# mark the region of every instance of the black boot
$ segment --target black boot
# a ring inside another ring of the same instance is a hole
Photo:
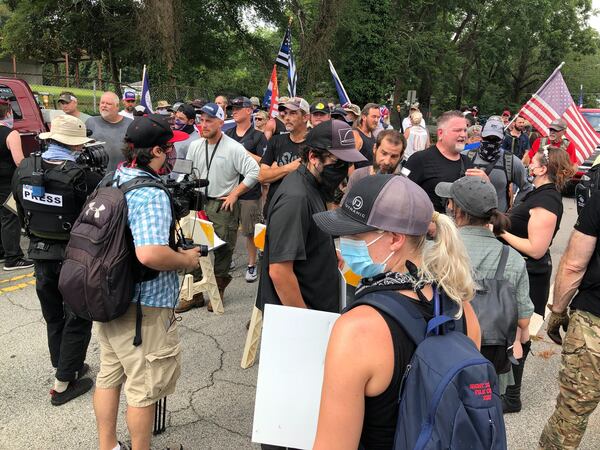
[[[523,352],[523,356],[517,360],[519,364],[517,365],[513,364],[512,368],[514,380],[514,384],[507,387],[506,392],[502,397],[503,413],[513,413],[520,412],[522,407],[521,399],[520,398],[524,365],[531,348],[531,340],[526,343],[522,344]]]

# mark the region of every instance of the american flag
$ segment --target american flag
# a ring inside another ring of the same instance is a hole
[[[579,164],[589,157],[600,142],[600,138],[596,133],[593,128],[581,114],[576,106],[560,71],[556,70],[537,93],[522,107],[520,114],[525,118],[545,137],[548,133],[548,126],[555,119],[562,118],[568,126],[565,136],[576,146],[576,154]]]
[[[331,61],[332,60],[328,60],[330,69],[338,95],[340,102],[341,106],[344,107],[348,106],[351,103],[347,93]]]
[[[290,97],[296,97],[296,91],[297,77],[295,60],[292,52],[291,31],[289,27],[288,27],[285,34],[279,51],[275,62],[276,64],[287,68],[288,74],[288,90]]]

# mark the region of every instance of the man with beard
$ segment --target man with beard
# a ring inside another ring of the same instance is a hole
[[[453,182],[466,175],[481,176],[486,179],[488,178],[483,170],[472,168],[472,164],[466,155],[461,155],[465,145],[467,134],[467,121],[460,111],[449,111],[444,113],[438,118],[437,143],[425,150],[414,153],[403,166],[410,171],[408,177],[427,192],[437,212],[445,213],[445,202],[435,192],[435,188],[439,182]]]
[[[179,107],[175,114],[174,122],[172,128],[186,133],[190,136],[185,140],[174,144],[177,154],[177,158],[185,159],[190,145],[191,143],[199,138],[199,134],[196,130],[195,126],[196,110],[191,104],[184,104]]]
[[[371,165],[373,161],[373,150],[376,140],[376,138],[373,133],[377,127],[381,116],[380,111],[380,105],[373,103],[368,103],[363,108],[358,125],[354,130],[354,138],[356,145],[356,149],[367,159],[363,162],[360,162],[354,165],[355,169]]]
[[[332,120],[321,123],[308,133],[301,155],[301,163],[298,169],[286,176],[272,199],[268,214],[263,266],[260,277],[258,300],[261,308],[266,304],[276,304],[334,312],[339,312],[339,290],[337,260],[333,239],[318,228],[312,218],[313,214],[327,210],[326,203],[332,200],[335,189],[347,175],[349,164],[366,160],[355,148],[350,127],[342,121]]]
[[[232,114],[237,126],[228,130],[225,134],[243,145],[249,156],[259,163],[267,145],[267,141],[263,133],[252,126],[251,119],[253,111],[253,103],[246,97],[237,97],[232,102]],[[256,265],[257,249],[254,243],[254,230],[256,223],[259,223],[261,214],[260,210],[261,186],[258,182],[254,187],[240,197],[240,218],[242,233],[246,239],[246,246],[248,254],[248,262],[245,276],[246,282],[255,282],[258,276]]]
[[[349,178],[345,191],[349,192],[353,184],[359,180],[368,176],[379,174],[390,174],[397,173],[398,166],[402,160],[406,145],[406,141],[403,135],[399,132],[395,130],[384,130],[378,134],[376,143],[373,150],[373,164],[370,166],[366,166],[355,170]],[[340,204],[343,204],[344,200],[343,198]]]
[[[531,147],[529,138],[525,132],[524,134],[525,120],[522,116],[518,116],[513,123],[513,127],[505,135],[501,145],[502,150],[513,153],[517,158],[521,159],[524,155]]]
[[[129,118],[133,120],[135,107],[136,106],[135,101],[136,103],[136,96],[135,92],[131,91],[126,91],[123,93],[123,97],[122,101],[124,109],[119,112],[120,115],[124,117]]]
[[[498,199],[498,210],[505,213],[511,206],[512,194],[511,187],[513,183],[520,189],[519,195],[523,195],[533,189],[532,184],[527,181],[528,173],[522,162],[509,151],[502,149],[501,145],[504,134],[503,129],[503,123],[500,117],[492,116],[487,121],[481,132],[482,141],[479,148],[465,152],[473,166],[483,170],[489,178],[496,191]]]
[[[225,117],[222,108],[214,103],[208,103],[201,108],[201,138],[191,143],[186,158],[192,161],[199,178],[209,180],[209,184],[205,189],[206,201],[205,210],[209,220],[213,223],[215,232],[226,244],[214,251],[214,271],[221,299],[223,299],[225,289],[231,280],[229,269],[236,243],[240,208],[238,199],[257,183],[259,169],[258,164],[248,153],[242,145],[223,133],[221,129]],[[185,312],[187,306],[182,299],[176,310]],[[189,301],[197,301],[199,306],[205,302],[198,297]],[[212,310],[209,302],[208,309]]]
[[[125,134],[128,127],[132,120],[119,114],[119,100],[117,95],[112,92],[105,92],[101,97],[99,106],[100,116],[90,117],[85,124],[88,130],[91,130],[91,136],[94,140],[105,142],[104,147],[108,155],[109,159],[107,171],[115,171],[119,163],[124,160],[124,156],[122,152]]]
[[[279,107],[283,109],[285,126],[288,133],[273,136],[269,141],[265,152],[260,162],[259,182],[263,184],[269,183],[269,189],[263,212],[266,218],[270,202],[284,177],[297,169],[300,165],[299,152],[305,142],[310,105],[303,99],[299,97],[293,97]]]

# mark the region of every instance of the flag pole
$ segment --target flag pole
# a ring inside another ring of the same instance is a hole
[[[546,87],[546,86],[558,71],[564,66],[565,62],[564,61],[559,64],[559,65],[552,73],[542,85],[531,97],[532,98],[538,94],[542,89]],[[520,114],[522,110],[525,105],[523,105],[519,110],[519,111],[513,118],[506,126],[504,129],[505,130],[513,123]],[[527,102],[524,103],[527,104]]]

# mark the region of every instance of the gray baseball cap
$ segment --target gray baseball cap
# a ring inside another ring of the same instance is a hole
[[[552,130],[560,131],[568,129],[567,128],[567,124],[563,119],[559,118],[554,120],[549,124],[548,128]]]
[[[493,136],[497,137],[500,139],[504,139],[504,124],[498,116],[491,116],[487,121],[481,132],[482,138]]]
[[[477,176],[465,176],[452,183],[448,182],[441,182],[436,185],[435,192],[439,197],[451,199],[464,211],[470,215],[479,218],[489,218],[491,210],[498,207],[497,192],[492,184]]]
[[[421,236],[426,234],[434,211],[433,206],[426,192],[416,184],[404,176],[393,175],[389,174],[368,176],[356,182],[346,196],[343,204],[338,209],[314,214],[313,218],[318,226],[325,232],[334,236],[351,235],[378,230],[390,231],[408,235]]]

